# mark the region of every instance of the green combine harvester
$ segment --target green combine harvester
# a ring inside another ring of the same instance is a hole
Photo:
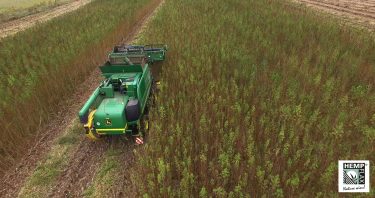
[[[147,45],[143,46],[127,45],[113,47],[115,49],[108,55],[108,60],[100,69],[105,79],[101,83],[81,109],[79,113],[79,118],[85,129],[87,137],[95,141],[103,135],[117,135],[126,134],[134,137],[137,144],[143,144],[142,136],[148,129],[148,123],[147,114],[155,84],[151,72],[150,67],[152,63],[165,60],[167,48],[166,45]]]

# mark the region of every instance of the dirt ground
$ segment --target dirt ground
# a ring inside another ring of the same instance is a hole
[[[375,28],[375,0],[295,0],[293,1],[298,2],[319,10],[330,13],[336,16],[346,22],[352,24],[366,27],[374,32]]]
[[[75,92],[70,101],[66,101],[67,104],[61,106],[70,107],[63,109],[58,114],[58,118],[49,124],[46,128],[41,131],[36,144],[31,147],[27,155],[21,160],[19,164],[5,174],[0,183],[0,197],[16,197],[26,180],[33,172],[37,166],[39,161],[47,154],[55,141],[64,130],[72,125],[80,108],[100,82],[100,73],[96,70],[85,81],[79,89]],[[121,162],[130,168],[134,160],[132,152],[133,146],[123,142],[109,138],[99,142],[91,142],[82,136],[78,144],[78,149],[75,150],[67,169],[63,171],[58,178],[57,182],[49,197],[81,197],[83,192],[92,181],[98,167],[102,162],[104,154],[109,147],[120,148],[124,148],[122,155],[126,161]],[[126,43],[130,43],[136,40],[147,25],[150,20],[156,13],[164,1],[162,1],[154,10],[143,17],[126,37],[122,42]],[[125,166],[119,176],[130,179],[130,176]],[[122,197],[123,193],[123,189],[115,189],[116,196]],[[123,182],[126,186],[130,184],[128,180]],[[130,186],[128,191],[132,191]]]
[[[47,11],[31,15],[25,17],[0,24],[0,39],[8,36],[13,35],[20,31],[22,31],[35,25],[39,23],[45,22],[53,18],[64,14],[75,10],[85,5],[90,2],[92,1],[90,0],[77,0],[70,3],[64,4]]]

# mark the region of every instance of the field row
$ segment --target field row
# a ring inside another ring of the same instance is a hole
[[[338,16],[343,19],[348,18],[347,22],[352,23],[358,23],[362,26],[367,27],[372,30],[375,29],[375,0],[354,0],[356,1],[348,0],[337,1],[329,0],[297,0],[295,1],[300,2],[312,7],[331,13]]]
[[[69,108],[64,101],[70,101],[72,91],[77,89],[93,71],[97,71],[97,66],[105,61],[107,50],[120,41],[124,39],[124,37],[144,14],[142,8],[149,0],[132,0],[125,4],[120,0],[112,0],[110,1],[94,1],[76,12],[71,13],[63,17],[54,19],[11,37],[4,38],[0,43],[0,124],[4,126],[0,133],[0,165],[2,171],[13,164],[15,159],[19,158],[24,153],[26,149],[23,145],[32,143],[35,135],[42,132],[37,130],[45,130],[45,126],[49,125],[52,118],[61,117]],[[52,128],[56,126],[48,126]]]
[[[65,4],[65,5],[71,3],[76,3],[78,2],[73,2],[73,0],[0,0],[0,23],[1,23],[24,17],[30,15],[31,15],[52,9]]]
[[[146,0],[132,0],[127,3],[121,0],[93,1],[79,12],[51,22],[40,28],[33,29],[1,43],[0,66],[16,65],[13,67],[0,67],[0,117],[0,125],[6,126],[0,135],[0,149],[1,167],[9,167],[22,151],[21,146],[29,143],[23,137],[31,137],[44,121],[73,121],[68,129],[58,136],[53,136],[54,143],[43,149],[46,154],[45,158],[25,167],[34,167],[24,182],[16,171],[6,179],[0,191],[12,196],[31,197],[51,197],[56,195],[99,197],[109,196],[154,197],[337,197],[337,160],[342,159],[367,159],[375,163],[374,149],[375,135],[375,68],[375,36],[367,32],[340,25],[338,20],[322,17],[283,1],[255,0],[218,0],[214,3],[191,0],[167,0],[156,16],[138,40],[137,44],[154,43],[166,43],[169,48],[166,61],[162,65],[160,77],[161,84],[154,107],[150,112],[151,127],[144,146],[136,147],[130,145],[124,137],[105,138],[100,142],[91,143],[85,140],[77,120],[64,115],[60,119],[50,115],[50,111],[61,110],[61,102],[72,98],[71,93],[85,83],[84,77],[94,78],[87,90],[74,96],[80,104],[85,101],[90,89],[95,87],[96,75],[91,72],[106,58],[102,55],[115,44],[134,35],[132,27],[139,28],[137,21],[142,20],[153,4]],[[79,105],[74,103],[66,109],[73,114]],[[64,129],[65,125],[57,125],[48,130]],[[20,191],[10,189],[11,185],[19,187]],[[46,28],[53,30],[47,34],[42,31]],[[374,185],[370,196],[375,195]],[[371,183],[375,183],[375,178],[371,176]]]
[[[337,20],[319,16],[302,8],[280,1],[256,0],[245,1],[239,0],[228,1],[220,0],[214,4],[187,0],[168,1],[144,36],[143,43],[162,42],[169,45],[168,59],[163,66],[157,109],[151,112],[152,125],[148,143],[137,157],[138,161],[133,176],[139,187],[139,193],[145,197],[261,197],[337,197],[337,159],[368,159],[374,163],[375,121],[375,93],[374,85],[375,79],[374,35],[344,26],[340,26]]]
[[[90,58],[90,65],[84,65],[89,68],[93,67],[89,73],[82,79],[80,85],[72,89],[67,101],[61,101],[58,116],[52,118],[47,125],[42,127],[38,132],[35,144],[31,142],[26,148],[30,149],[27,154],[15,165],[9,169],[1,179],[0,188],[0,197],[58,197],[63,195],[75,197],[87,196],[106,197],[120,196],[123,192],[123,187],[133,188],[129,184],[129,179],[125,180],[120,176],[128,173],[125,168],[113,173],[113,169],[122,168],[126,165],[132,168],[133,156],[132,158],[133,145],[124,139],[113,139],[109,138],[99,142],[88,141],[84,135],[84,131],[77,117],[77,113],[99,83],[101,79],[97,66],[106,58],[106,50],[116,43],[123,42],[129,42],[137,37],[140,31],[144,29],[147,22],[153,14],[160,1],[149,1],[135,0],[131,4],[113,0],[102,2],[97,2],[100,7],[111,5],[108,9],[125,9],[126,22],[119,25],[120,29],[108,35],[112,39],[117,39],[117,41],[104,39],[103,43],[109,42],[108,46],[93,46],[94,53],[89,57],[98,57],[98,60]],[[86,62],[79,59],[80,63]],[[135,15],[130,14],[136,11]]]
[[[301,1],[306,3],[315,5],[328,8],[334,10],[350,13],[356,15],[362,16],[374,19],[375,17],[375,1],[370,1],[366,2],[362,1],[340,1],[340,2],[325,0],[301,0]]]
[[[19,19],[16,19],[5,22],[1,24],[0,25],[0,39],[5,37],[8,36],[16,34],[18,32],[22,31],[31,27],[39,23],[42,23],[47,21],[58,16],[62,15],[75,10],[85,5],[90,2],[92,1],[90,0],[78,0],[80,1],[76,1],[62,5],[58,4],[54,8],[40,8],[41,9],[49,9],[51,10],[43,11],[39,11],[42,13],[38,13],[34,14],[31,12],[26,15],[30,15],[29,16],[25,16]],[[13,18],[17,18],[19,17],[15,17]]]

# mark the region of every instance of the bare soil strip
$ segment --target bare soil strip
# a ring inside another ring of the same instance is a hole
[[[344,0],[340,1],[330,0],[295,0],[293,1],[305,4],[310,7],[318,9],[332,14],[345,21],[353,24],[363,26],[371,30],[375,30],[375,0]]]
[[[26,180],[33,172],[37,166],[39,161],[47,154],[55,141],[64,130],[72,125],[77,117],[77,112],[100,82],[100,75],[99,70],[95,70],[85,81],[78,90],[74,93],[69,101],[64,101],[61,111],[57,113],[57,119],[53,121],[41,131],[37,138],[38,140],[36,144],[32,146],[28,153],[14,169],[10,170],[1,178],[0,187],[0,197],[16,197],[21,188],[24,184]],[[112,144],[111,137],[99,142],[91,142],[82,136],[78,144],[78,149],[73,153],[67,169],[59,176],[55,189],[53,189],[49,197],[65,197],[70,195],[74,197],[79,196],[92,180],[97,168],[101,163],[102,157],[105,152]],[[138,34],[142,31],[150,18],[154,15],[157,9],[156,9],[142,18],[122,42],[130,42],[136,39]],[[129,163],[133,162],[130,159]]]
[[[110,137],[106,140],[97,143],[91,142],[84,138],[81,138],[78,149],[74,153],[66,169],[59,177],[51,193],[48,197],[79,197],[81,193],[88,183],[90,183],[92,179],[92,175],[95,173],[98,166],[102,161],[104,157],[105,151],[109,148],[110,142]]]
[[[133,151],[134,145],[131,145],[127,144],[129,145],[123,145],[123,150],[119,159],[117,160],[121,162],[121,167],[118,171],[118,177],[117,179],[118,183],[116,184],[117,185],[112,187],[110,197],[137,197],[136,190],[136,185],[132,184],[131,179],[131,171],[132,171],[135,158],[134,152]]]
[[[7,22],[0,24],[0,39],[8,36],[16,34],[18,32],[22,31],[31,27],[39,23],[42,23],[47,21],[51,19],[69,12],[76,10],[81,7],[91,2],[93,0],[77,0],[70,3],[64,4],[47,11],[35,14],[18,19]]]
[[[82,195],[89,197],[137,197],[135,191],[136,186],[131,184],[131,176],[130,174],[133,167],[134,159],[134,154],[133,150],[137,148],[131,141],[127,141],[123,139],[119,138],[114,138],[110,149],[106,152],[104,157],[105,159],[100,166],[96,168],[96,173],[91,183],[88,183],[88,187],[84,191]]]

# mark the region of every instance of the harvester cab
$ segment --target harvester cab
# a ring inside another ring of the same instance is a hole
[[[95,140],[104,135],[114,135],[127,134],[133,136],[137,143],[143,143],[142,136],[148,129],[148,125],[147,110],[151,100],[151,96],[155,85],[150,70],[151,63],[165,59],[165,55],[166,47],[159,50],[154,49],[156,53],[149,53],[144,46],[115,46],[114,51],[109,54],[108,60],[100,69],[104,78],[105,78],[84,105],[79,113],[79,118],[85,129],[88,138]]]

